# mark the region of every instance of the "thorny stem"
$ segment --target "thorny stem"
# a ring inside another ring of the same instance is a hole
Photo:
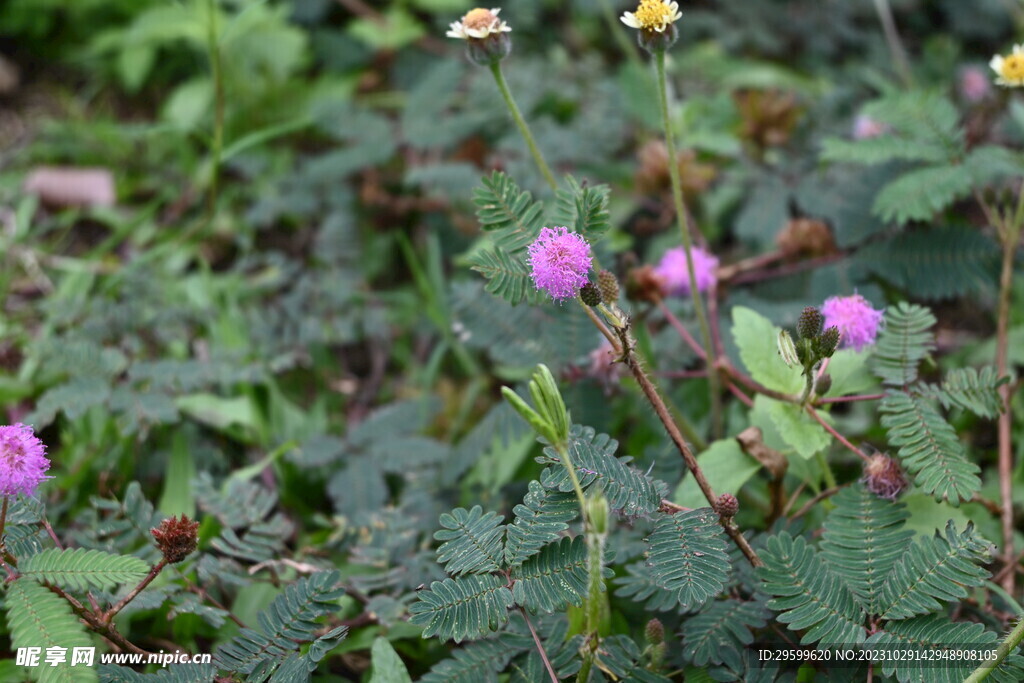
[[[510,91],[500,66],[500,62],[494,62],[490,67],[497,85],[513,118],[523,137],[538,168],[548,184],[553,190],[557,189],[557,182],[551,170],[537,145],[533,136]]]
[[[168,563],[166,558],[161,558],[160,562],[153,566],[147,576],[121,600],[100,617],[105,624],[110,624],[114,616],[118,613],[136,597],[144,589],[155,579]]]
[[[695,457],[672,419],[664,402],[653,384],[640,364],[635,352],[634,345],[627,329],[623,328],[616,331],[620,334],[620,344],[623,360],[635,378],[645,396],[651,404],[671,439],[709,504],[714,508],[718,499]],[[723,519],[722,524],[725,530],[754,567],[764,565],[732,519],[727,520]]]
[[[67,601],[73,610],[90,628],[109,640],[123,650],[137,654],[149,655],[150,653],[140,648],[129,641],[121,634],[117,630],[113,623],[105,622],[97,615],[92,612],[83,605],[73,596],[69,594],[59,587],[46,582],[47,588]]]
[[[1002,241],[1003,253],[997,314],[997,334],[996,363],[998,376],[1005,377],[1008,371],[1009,323],[1013,278],[1013,267],[1024,218],[1024,186],[1019,191],[1017,208],[1013,214],[996,221],[997,214],[989,209],[984,201],[980,202],[987,216],[995,225]],[[1012,484],[1013,477],[1011,411],[1012,388],[1008,383],[998,388],[1004,406],[997,423],[998,445],[998,468],[1002,508],[1003,558],[1006,563],[1012,562],[1014,557],[1014,542]],[[1010,572],[1004,577],[1003,586],[1007,592],[1013,593],[1015,588],[1015,572]]]
[[[869,460],[868,456],[856,447],[823,419],[812,406],[808,405],[806,409],[810,416],[814,419],[827,431],[844,446],[859,456],[863,460]],[[834,482],[829,486],[835,486]]]
[[[985,662],[978,667],[965,681],[965,683],[978,683],[986,679],[991,672],[1005,659],[1007,655],[1016,649],[1024,638],[1024,617],[1018,615],[1018,622],[996,650],[997,655],[994,660]]]
[[[63,546],[48,520],[44,516],[40,520],[40,524],[45,529],[57,548],[63,551]]]
[[[537,648],[540,657],[550,678],[553,683],[558,683],[559,679],[548,657],[542,642],[532,624],[525,609],[521,605],[519,609],[528,627]]]
[[[659,98],[667,151],[673,198],[686,259],[689,287],[696,316],[700,327],[702,340],[706,355],[711,412],[712,433],[716,438],[722,433],[722,398],[720,392],[720,380],[717,373],[716,354],[714,349],[708,320],[697,284],[692,252],[692,241],[687,225],[687,213],[682,194],[674,137],[668,108],[667,81],[665,66],[665,50],[660,50],[655,53]]]

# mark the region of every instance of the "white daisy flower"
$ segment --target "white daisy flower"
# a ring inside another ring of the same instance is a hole
[[[664,32],[667,27],[679,19],[682,15],[678,8],[678,2],[665,0],[641,0],[636,12],[625,12],[620,19],[623,23],[632,28],[647,31]]]
[[[464,15],[461,20],[450,24],[450,30],[446,33],[447,37],[466,40],[473,39],[484,39],[492,34],[512,31],[507,23],[498,18],[500,8],[493,8],[489,10],[481,8],[475,8]]]
[[[997,73],[996,84],[1007,87],[1019,87],[1024,86],[1024,44],[1014,45],[1011,54],[1006,56],[996,55],[991,59],[989,65]]]

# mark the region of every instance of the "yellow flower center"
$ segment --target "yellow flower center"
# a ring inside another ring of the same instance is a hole
[[[490,28],[497,19],[496,15],[487,9],[481,8],[475,8],[466,14],[463,19],[463,24],[466,29],[482,30]]]
[[[1007,80],[1017,80],[1024,79],[1024,55],[1018,54],[1012,54],[1004,58],[1001,68],[1001,76]]]
[[[666,24],[670,23],[673,15],[670,6],[661,0],[641,0],[640,4],[634,14],[637,21],[643,29],[650,30],[663,29]]]

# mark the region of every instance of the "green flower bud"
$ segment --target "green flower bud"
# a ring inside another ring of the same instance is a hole
[[[813,307],[805,307],[799,318],[797,325],[797,330],[798,334],[801,339],[812,339],[821,334],[824,323],[824,318],[817,308]]]
[[[615,275],[611,271],[605,270],[601,270],[598,274],[598,287],[600,291],[603,302],[610,305],[617,303],[620,293],[619,283]]]
[[[602,293],[597,286],[589,282],[580,289],[580,296],[582,300],[587,306],[596,307],[602,303]]]
[[[817,349],[822,358],[827,358],[832,357],[838,346],[840,339],[840,333],[838,327],[833,326],[825,330],[818,339]]]

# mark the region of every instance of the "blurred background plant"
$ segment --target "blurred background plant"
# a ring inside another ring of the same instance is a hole
[[[552,368],[575,422],[615,436],[638,469],[676,487],[684,466],[577,307],[511,305],[484,292],[494,240],[474,214],[474,193],[532,192],[565,225],[576,219],[583,191],[604,236],[594,253],[632,295],[638,347],[676,416],[685,417],[717,489],[738,494],[740,528],[763,532],[781,481],[795,512],[826,487],[819,460],[795,454],[767,410],[726,402],[725,435],[734,436],[753,421],[789,467],[773,471],[729,439],[713,443],[706,380],[671,319],[698,333],[684,297],[644,304],[644,270],[678,244],[668,167],[676,162],[696,241],[721,259],[711,324],[746,336],[793,326],[804,307],[857,291],[878,308],[907,299],[934,310],[935,351],[924,358],[924,379],[994,362],[1001,245],[984,207],[1007,206],[1018,190],[1024,107],[1016,93],[995,89],[986,62],[1018,39],[1022,9],[1002,0],[895,0],[889,3],[908,64],[904,72],[880,23],[876,3],[789,0],[685,4],[668,65],[678,160],[664,147],[653,72],[617,16],[635,4],[518,0],[501,9],[515,44],[503,71],[557,179],[576,178],[555,198],[538,171],[488,72],[465,61],[462,44],[442,36],[471,5],[461,0],[180,0],[6,0],[0,9],[0,396],[8,423],[31,422],[49,448],[56,480],[41,495],[51,522],[65,544],[154,559],[148,529],[180,513],[201,521],[199,550],[119,617],[120,632],[146,650],[222,651],[223,667],[247,676],[261,663],[241,660],[231,641],[299,577],[334,601],[306,642],[343,625],[347,639],[300,650],[318,680],[402,680],[401,668],[432,681],[453,680],[532,647],[528,632],[513,614],[514,634],[455,655],[406,622],[416,587],[445,578],[433,550],[439,515],[462,505],[511,514],[545,466],[531,434],[501,399],[500,386],[525,381],[539,362]],[[946,405],[965,460],[981,466],[976,496],[956,507],[916,488],[905,494],[909,528],[922,535],[970,520],[986,539],[1004,541],[994,420]],[[769,613],[758,599],[714,602],[696,617],[677,606],[661,615],[669,634],[683,632],[687,648],[669,650],[665,673],[712,665],[735,677],[738,660],[713,659],[745,637],[726,634],[703,649],[692,641],[697,617],[723,625],[735,608],[758,635]],[[610,568],[636,590],[610,596],[609,632],[643,641],[641,554],[651,525],[636,519],[609,536]],[[836,429],[885,450],[888,437],[872,405],[856,402],[833,409]],[[991,589],[956,606],[997,633],[1018,610],[1019,593]],[[1017,277],[1007,323],[1009,370],[1024,363],[1024,279]],[[1024,499],[1019,399],[1013,405],[1015,522]],[[836,445],[829,459],[841,483],[860,478],[861,459]],[[28,511],[20,524],[26,554],[45,541]],[[687,481],[664,496],[688,508],[704,504]],[[52,171],[100,170],[80,191]],[[809,530],[824,523],[829,504],[817,503],[799,516]],[[990,564],[1002,587],[1015,573],[1018,559]],[[729,333],[719,335],[727,358],[741,367],[741,351]],[[540,625],[547,639],[574,628],[553,619]],[[862,377],[845,385],[869,393],[878,383]],[[318,572],[338,568],[329,586]]]

